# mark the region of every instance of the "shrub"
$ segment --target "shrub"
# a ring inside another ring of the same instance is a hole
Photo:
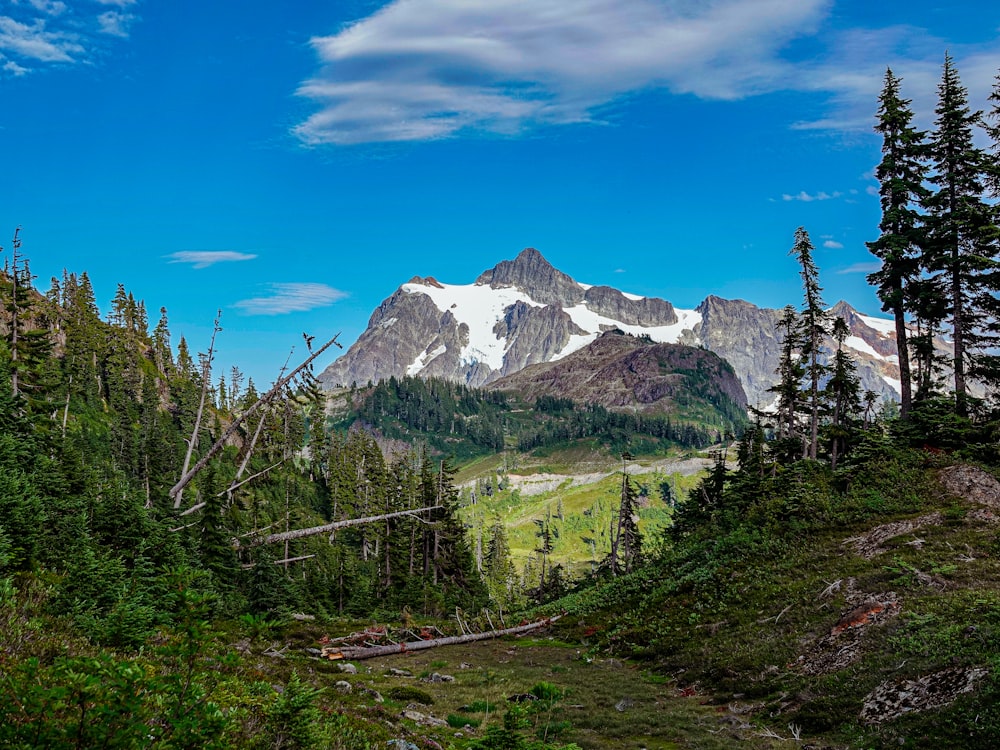
[[[408,703],[412,702],[427,705],[434,705],[434,699],[432,695],[421,689],[409,686],[396,686],[391,688],[386,692],[386,696],[391,699],[403,703]]]

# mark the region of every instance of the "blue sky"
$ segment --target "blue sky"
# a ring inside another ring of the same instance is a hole
[[[572,277],[693,307],[710,292],[775,307],[801,299],[795,267],[787,253],[799,224],[812,234],[828,303],[842,298],[871,313],[879,307],[863,276],[872,263],[863,243],[876,237],[879,210],[872,177],[881,145],[871,128],[886,65],[894,68],[924,125],[930,125],[943,54],[950,50],[975,107],[983,107],[1000,63],[1000,4],[969,0],[897,2],[809,0],[349,0],[274,2],[255,0],[0,0],[0,244],[7,248],[17,225],[41,287],[64,269],[89,272],[104,310],[120,281],[154,312],[166,305],[174,334],[205,350],[216,309],[222,309],[219,364],[237,364],[259,382],[272,381],[292,346],[302,355],[302,332],[352,343],[379,302],[417,273],[460,284],[531,245]]]

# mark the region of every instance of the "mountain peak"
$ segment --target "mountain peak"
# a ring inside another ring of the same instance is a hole
[[[516,287],[528,294],[535,302],[545,305],[573,306],[583,301],[584,289],[568,275],[556,269],[534,248],[524,248],[513,261],[508,260],[502,261],[493,268],[482,273],[476,280],[476,285],[485,285],[495,289]]]

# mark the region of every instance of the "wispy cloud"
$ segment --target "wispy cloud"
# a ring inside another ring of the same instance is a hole
[[[801,191],[796,194],[782,194],[782,200],[787,202],[794,201],[808,202],[832,200],[841,197],[842,193],[838,191],[832,193],[828,193],[821,191],[814,194],[807,193],[806,191]]]
[[[45,18],[37,18],[29,23],[21,22],[9,16],[0,16],[0,52],[22,60],[46,63],[61,62],[71,62],[77,54],[82,53],[84,49],[75,34],[47,30]]]
[[[130,27],[137,18],[134,14],[109,9],[99,12],[92,2],[64,2],[60,0],[21,0],[17,2],[6,3],[0,12],[0,71],[8,75],[19,76],[44,66],[72,64],[90,61],[103,44],[101,37],[113,36],[123,38],[128,36]],[[104,8],[123,8],[137,4],[137,0],[96,0]]]
[[[595,121],[598,109],[622,95],[652,86],[712,99],[733,99],[779,87],[787,68],[778,53],[791,39],[816,30],[832,0],[721,0],[703,4],[688,0],[493,0],[487,4],[449,0],[398,0],[332,36],[315,37],[312,42],[323,68],[297,92],[316,101],[321,109],[293,131],[306,144],[420,140],[446,137],[467,130],[513,134],[533,125]]]
[[[845,246],[843,244],[837,241],[833,240],[827,240],[823,242],[823,247],[830,249],[841,249]]]
[[[98,16],[98,21],[101,33],[126,38],[128,37],[131,25],[136,19],[135,15],[113,11],[107,11]]]
[[[938,84],[941,78],[944,50],[948,49],[956,61],[963,84],[969,89],[971,101],[984,102],[989,93],[997,70],[1000,66],[1000,43],[997,39],[982,45],[957,45],[919,28],[900,25],[878,29],[849,29],[838,32],[829,39],[827,47],[836,53],[797,68],[794,89],[822,92],[827,95],[826,115],[816,119],[794,122],[792,128],[811,130],[855,130],[870,131],[874,123],[873,105],[883,86],[885,70],[890,67],[901,81],[902,95],[911,100],[918,126],[927,129],[933,126]]]
[[[1000,40],[960,48],[920,28],[903,25],[875,28],[839,29],[828,19],[834,0],[579,0],[492,0],[486,4],[452,0],[393,0],[375,13],[331,35],[312,38],[321,68],[298,88],[299,95],[316,101],[318,111],[292,130],[307,145],[440,139],[471,131],[513,135],[539,125],[597,122],[608,106],[630,93],[653,88],[710,99],[732,100],[777,91],[815,92],[824,100],[817,117],[788,123],[791,128],[815,130],[871,130],[872,110],[887,65],[904,78],[904,91],[924,120],[931,120],[943,49],[950,48],[972,93],[982,101],[1000,64]],[[814,50],[805,60],[801,55],[803,41]]]
[[[275,315],[306,311],[330,305],[348,296],[346,293],[321,283],[281,283],[270,285],[270,294],[263,296],[239,301],[233,305],[248,315]]]
[[[18,77],[26,74],[29,71],[25,68],[12,61],[4,60],[0,55],[0,63],[2,63],[2,70],[7,73],[13,76]]]
[[[193,268],[198,269],[206,268],[217,263],[230,262],[236,262],[252,260],[259,257],[255,254],[232,251],[180,251],[167,256],[171,263],[183,263],[192,264]]]
[[[65,3],[58,0],[30,0],[30,5],[39,11],[47,15],[54,16],[60,15],[66,11],[67,7]]]
[[[856,274],[865,273],[863,274],[873,273],[880,270],[881,264],[877,261],[870,262],[860,262],[839,270],[836,272],[839,274]]]

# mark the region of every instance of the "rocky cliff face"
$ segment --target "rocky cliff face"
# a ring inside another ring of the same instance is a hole
[[[474,283],[478,286],[487,286],[492,289],[518,289],[540,305],[555,305],[563,307],[570,307],[580,303],[584,298],[584,289],[569,276],[551,266],[535,248],[526,248],[512,261],[502,261],[493,268],[482,273]]]
[[[372,316],[366,331],[348,351],[320,375],[320,380],[329,387],[405,375],[437,376],[479,387],[533,365],[560,360],[596,341],[604,332],[615,329],[656,342],[702,346],[730,362],[750,405],[765,407],[774,401],[768,390],[775,382],[780,348],[776,327],[780,312],[741,301],[709,296],[694,310],[677,310],[666,300],[628,295],[611,287],[582,285],[549,264],[537,250],[530,248],[480,275],[473,285],[445,285],[432,277],[411,279],[380,305]],[[895,358],[894,329],[890,320],[863,315],[841,301],[830,312],[844,318],[853,334],[845,343],[857,363],[862,387],[891,398],[898,398],[898,365]]]
[[[698,341],[707,348],[727,360],[738,374],[751,404],[756,407],[762,407],[772,402],[774,397],[766,391],[775,383],[781,348],[776,326],[781,311],[758,307],[742,300],[728,300],[709,295],[697,309],[702,318],[695,332]]]

